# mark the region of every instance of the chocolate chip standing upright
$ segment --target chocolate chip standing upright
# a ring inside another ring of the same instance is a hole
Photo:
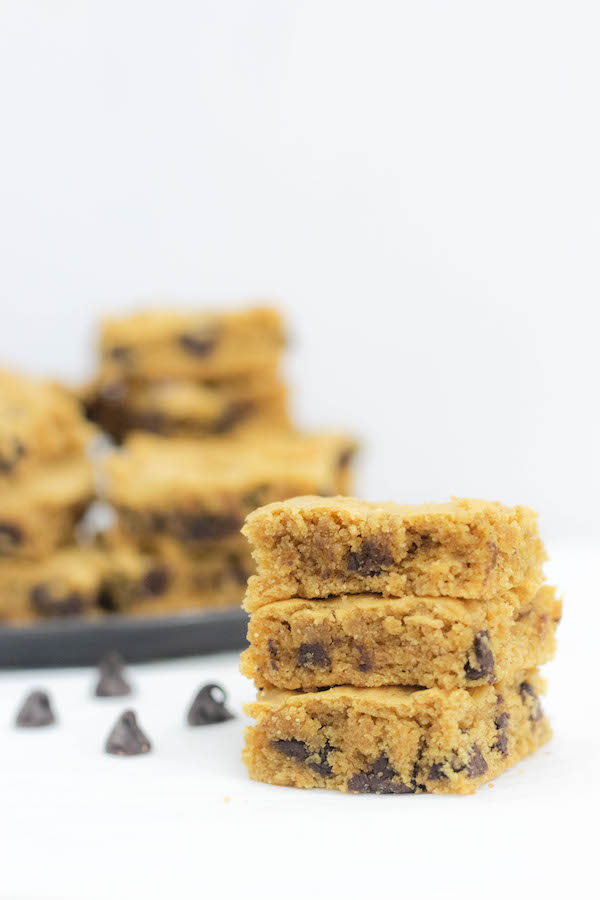
[[[35,690],[26,697],[18,712],[16,719],[16,727],[44,727],[55,723],[56,719],[48,693],[41,690]]]
[[[148,738],[139,726],[133,710],[126,710],[118,719],[105,742],[105,752],[109,754],[127,756],[144,754],[151,751],[151,744]]]
[[[95,695],[98,697],[113,697],[130,695],[132,689],[124,674],[124,659],[116,652],[110,652],[103,657],[99,664],[99,668],[100,676],[95,688]]]
[[[223,688],[217,684],[206,684],[197,693],[187,713],[187,723],[192,726],[199,726],[224,722],[233,719],[234,715],[225,706],[227,695]],[[215,696],[215,691],[222,696]]]

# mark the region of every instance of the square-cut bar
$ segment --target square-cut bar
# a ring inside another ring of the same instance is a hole
[[[536,513],[524,506],[508,507],[499,503],[464,499],[447,503],[416,506],[361,501],[346,497],[300,496],[284,502],[274,502],[249,514],[243,532],[251,542],[258,573],[250,579],[245,607],[250,611],[273,601],[297,598],[321,598],[356,593],[379,593],[390,596],[439,596],[487,600],[527,582],[532,591],[543,582],[541,567],[546,556],[538,532]]]
[[[323,600],[294,599],[265,605],[251,615],[248,631],[249,646],[242,655],[241,671],[259,686],[291,690],[315,691],[322,687],[345,685],[372,687],[388,685],[415,685],[448,689],[473,687],[502,680],[514,671],[537,667],[552,657],[555,649],[555,630],[561,614],[561,604],[551,586],[543,586],[533,598],[519,589],[488,601],[416,597],[392,598],[374,594],[347,595]]]
[[[538,698],[545,685],[534,670],[517,674],[497,685],[447,691],[438,688],[422,689],[397,687],[361,688],[344,686],[313,693],[298,693],[274,690],[265,693],[245,708],[257,724],[247,729],[243,757],[252,778],[269,784],[305,788],[324,788],[353,793],[405,794],[410,793],[470,793],[544,744],[552,735]]]

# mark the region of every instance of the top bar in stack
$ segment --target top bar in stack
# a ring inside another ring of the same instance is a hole
[[[258,573],[250,578],[245,606],[251,611],[274,601],[296,598],[318,598],[367,592],[399,597],[407,595],[487,600],[521,586],[532,596],[543,581],[541,566],[546,556],[537,529],[537,515],[525,506],[510,507],[480,500],[457,500],[447,503],[416,506],[361,501],[344,497],[305,496],[264,506],[248,516],[243,532],[251,542]]]
[[[181,378],[204,379],[228,377],[276,366],[284,343],[282,321],[277,311],[266,306],[230,313],[203,313],[180,311],[148,311],[105,322],[101,338],[102,378]]]

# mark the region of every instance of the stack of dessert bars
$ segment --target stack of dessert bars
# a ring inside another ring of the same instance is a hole
[[[239,434],[258,426],[289,427],[286,389],[278,372],[285,338],[279,312],[267,307],[257,307],[238,312],[210,313],[150,310],[105,321],[101,330],[99,373],[82,394],[90,418],[119,443],[132,431],[143,431],[161,435],[196,438],[211,435]]]
[[[552,657],[561,607],[553,588],[543,583],[542,563],[546,556],[538,533],[536,516],[530,509],[472,500],[415,506],[307,496],[268,505],[249,514],[243,531],[252,545],[258,572],[249,581],[245,604],[250,614],[249,647],[242,656],[242,673],[255,680],[260,694],[247,710],[257,724],[247,729],[244,759],[252,778],[272,784],[363,793],[470,793],[549,740],[550,728],[538,698],[545,688],[536,668]]]
[[[106,595],[115,611],[138,613],[240,605],[253,564],[240,530],[246,514],[260,505],[302,493],[330,494],[348,490],[355,443],[346,436],[335,434],[308,435],[293,429],[288,412],[288,392],[278,372],[285,343],[281,318],[277,310],[262,307],[233,312],[216,313],[149,311],[106,322],[101,333],[100,373],[85,397],[88,414],[122,445],[105,460],[103,494],[116,512],[117,526],[104,537],[111,564]]]
[[[83,416],[79,404],[65,389],[1,370],[0,375],[0,600],[0,622],[79,614],[94,606],[97,586],[96,571],[97,554],[78,545],[76,539],[77,522],[94,496],[93,472],[86,455],[86,447],[94,432]]]
[[[333,494],[342,490],[349,480],[348,460],[354,446],[348,438],[336,434],[302,435],[266,430],[254,437],[193,440],[159,437],[143,434],[131,435],[121,450],[111,453],[104,462],[104,492],[116,515],[116,526],[104,536],[111,564],[105,596],[110,598],[116,612],[139,613],[217,607],[240,606],[253,565],[248,544],[240,532],[246,514],[262,504],[310,490]]]

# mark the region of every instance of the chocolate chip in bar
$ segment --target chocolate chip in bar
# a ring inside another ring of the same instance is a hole
[[[127,680],[124,673],[124,662],[122,657],[117,652],[111,652],[104,656],[99,665],[99,669],[100,675],[95,690],[96,697],[117,697],[129,695],[132,691],[131,686]]]
[[[475,636],[472,650],[473,658],[473,666],[469,658],[464,667],[466,680],[477,680],[486,679],[489,683],[493,683],[495,674],[495,661],[493,652],[490,645],[490,636],[488,630],[481,630]]]
[[[200,726],[225,722],[235,717],[225,706],[227,696],[223,688],[217,684],[207,684],[200,689],[194,699],[187,713],[187,721],[190,726]]]
[[[56,719],[48,693],[41,690],[35,690],[27,696],[18,712],[16,719],[16,723],[17,727],[44,727],[55,723]]]
[[[130,756],[144,754],[151,751],[151,743],[138,724],[135,714],[132,710],[127,710],[118,719],[108,737],[105,744],[105,752],[112,755]]]

